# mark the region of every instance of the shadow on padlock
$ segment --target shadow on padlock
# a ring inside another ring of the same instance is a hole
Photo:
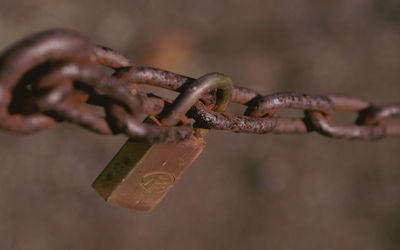
[[[183,173],[193,162],[203,150],[206,145],[204,137],[207,132],[204,128],[200,133],[196,133],[188,140],[171,144],[159,143],[154,144],[143,141],[136,141],[129,139],[97,178],[92,185],[100,195],[110,203],[122,207],[142,211],[152,211],[179,179]],[[189,85],[181,95],[175,100],[169,113],[159,121],[157,118],[150,116],[144,121],[155,126],[175,126],[179,121],[196,102],[205,94],[213,89],[217,89],[217,100],[213,110],[219,112],[223,112],[226,108],[232,96],[233,86],[231,79],[227,76],[221,73],[209,73],[198,79]]]

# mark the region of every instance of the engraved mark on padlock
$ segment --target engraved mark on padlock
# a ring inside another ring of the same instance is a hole
[[[175,178],[172,174],[164,172],[155,172],[144,175],[140,180],[141,184],[143,188],[150,192],[158,192],[163,191],[170,187],[175,182]]]

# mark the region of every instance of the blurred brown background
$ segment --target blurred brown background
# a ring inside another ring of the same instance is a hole
[[[123,136],[110,137],[100,136],[68,124],[64,124],[50,131],[29,137],[0,134],[0,249],[295,249],[400,249],[400,139],[386,139],[372,143],[338,141],[315,135],[250,135],[213,131],[207,136],[208,147],[155,211],[147,213],[129,211],[106,204],[90,185],[127,138]],[[53,27],[69,27],[79,31],[98,43],[121,51],[139,65],[149,65],[196,77],[212,71],[226,72],[237,85],[253,88],[264,94],[280,91],[296,91],[312,93],[337,93],[362,96],[378,104],[399,101],[400,57],[400,3],[394,0],[284,1],[156,1],[152,0],[122,1],[91,0],[87,1],[65,0],[61,1],[41,0],[30,1],[0,0],[0,50],[28,34]],[[232,111],[244,110],[235,106]]]

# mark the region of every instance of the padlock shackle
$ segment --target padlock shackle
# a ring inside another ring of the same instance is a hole
[[[231,99],[233,92],[233,84],[231,79],[226,75],[222,73],[216,72],[212,72],[214,73],[209,73],[199,78],[190,84],[186,90],[183,93],[179,95],[173,103],[170,111],[165,117],[161,119],[161,125],[172,126],[176,125],[179,121],[188,111],[200,98],[213,89],[217,89],[218,93],[216,103],[212,110],[217,112],[221,112],[225,111]]]

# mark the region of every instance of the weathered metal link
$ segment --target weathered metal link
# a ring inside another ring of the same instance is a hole
[[[358,113],[370,107],[371,103],[361,98],[357,97],[353,97],[342,95],[326,95],[331,101],[334,105],[334,110],[337,111],[353,112]]]
[[[211,129],[225,130],[233,132],[242,133],[252,133],[261,134],[265,133],[272,132],[277,125],[277,117],[267,118],[255,118],[242,115],[233,115],[215,112],[205,108],[204,104],[198,103],[193,111],[189,112],[188,116],[196,120],[193,126],[202,128]]]
[[[400,122],[390,121],[389,119],[393,117],[400,117],[400,104],[391,104],[376,108],[372,117],[373,120],[377,121],[379,125],[385,127],[386,135],[387,136],[400,136]]]
[[[385,136],[400,136],[400,121],[391,121],[391,118],[400,117],[400,104],[388,104],[383,106],[371,106],[368,108],[361,111],[356,123],[360,125],[378,125],[385,128]]]
[[[88,63],[92,63],[90,57],[91,47],[85,38],[75,32],[67,30],[53,30],[34,35],[17,43],[6,51],[0,58],[0,127],[9,131],[21,133],[29,133],[38,132],[56,125],[54,119],[41,113],[24,116],[20,114],[10,114],[9,109],[9,105],[13,96],[13,91],[21,78],[25,74],[36,66],[50,60],[67,60],[74,61],[79,60]]]
[[[372,106],[362,111],[357,121],[358,124],[376,124],[383,120],[391,118],[391,117],[400,116],[400,104],[390,104],[378,107]]]
[[[0,58],[0,127],[9,131],[20,133],[34,133],[52,127],[59,121],[65,120],[102,134],[112,134],[120,132],[116,124],[123,124],[124,131],[133,137],[158,141],[184,140],[193,132],[191,128],[169,128],[142,124],[139,120],[143,111],[149,113],[160,113],[164,106],[163,101],[158,98],[150,97],[142,93],[132,94],[126,85],[116,78],[105,75],[99,67],[102,64],[112,68],[118,68],[130,66],[131,62],[119,53],[109,49],[95,45],[74,31],[66,30],[53,30],[37,34],[21,41],[6,51]],[[107,118],[92,111],[85,105],[88,100],[105,108]],[[113,123],[117,118],[112,116],[117,115],[127,120]],[[35,111],[31,108],[25,108],[28,104],[39,109]],[[130,116],[120,116],[121,112],[127,112]],[[28,115],[21,111],[29,109]],[[115,107],[120,105],[119,112],[112,111],[119,109]],[[37,100],[32,105],[32,98]],[[29,86],[31,91],[26,90]]]
[[[216,112],[222,112],[227,109],[228,104],[231,99],[233,90],[233,84],[230,78],[224,74],[220,73],[210,73],[201,77],[189,85],[187,89],[176,99],[172,105],[171,109],[167,115],[161,121],[162,124],[169,126],[176,124],[188,111],[192,106],[196,104],[201,97],[210,91],[216,89],[219,94],[215,105],[212,110]]]
[[[355,139],[370,140],[374,140],[382,138],[385,134],[385,130],[384,127],[376,126],[347,125],[337,124],[331,121],[325,117],[322,113],[313,111],[306,111],[308,119],[317,131],[322,134],[334,138],[353,140]]]
[[[187,85],[194,81],[195,79],[167,71],[150,67],[130,66],[132,67],[125,67],[117,69],[113,76],[128,84],[130,83],[145,84],[151,85],[171,90],[177,90],[186,84]]]
[[[323,112],[327,117],[333,114],[334,105],[330,99],[325,96],[309,95],[305,94],[293,93],[287,92],[289,93],[278,93],[265,96],[254,100],[244,114],[254,117],[258,117],[271,116],[276,110],[281,109],[288,109],[311,110]]]
[[[176,107],[182,100],[183,96],[190,96],[192,85],[197,79],[155,68],[134,66],[130,60],[114,50],[96,45],[75,31],[58,29],[39,33],[17,42],[0,55],[0,128],[11,132],[26,134],[39,132],[52,127],[63,121],[71,122],[98,133],[109,135],[122,132],[133,138],[155,142],[174,142],[188,139],[193,132],[193,127],[224,130],[241,133],[307,133],[313,131],[334,138],[372,140],[388,136],[400,136],[400,122],[395,118],[400,116],[400,103],[376,106],[361,98],[336,95],[312,95],[296,93],[279,93],[263,96],[255,91],[244,87],[234,87],[230,101],[248,106],[244,115],[234,115],[222,113],[220,98],[221,91],[197,91],[196,97],[184,107],[192,106],[191,110],[181,109],[179,113],[168,117],[180,117],[186,114],[184,125],[174,126],[164,126],[176,122],[175,118],[161,127],[142,123],[141,119],[145,114],[152,115],[166,114],[171,107]],[[174,101],[140,91],[139,84],[147,84],[179,92],[181,97]],[[337,111],[353,112],[359,114],[355,124],[337,124],[331,119]],[[296,109],[305,111],[305,118],[280,117],[276,111],[281,109]],[[87,104],[104,107],[104,115],[99,114],[90,109]],[[111,77],[104,70],[104,66],[116,70]],[[188,125],[187,118],[195,119],[193,126]]]
[[[306,120],[311,124],[312,128],[323,135],[333,138],[345,139],[352,140],[356,139],[367,140],[374,140],[382,138],[385,134],[385,129],[382,127],[364,124],[365,125],[351,125],[337,124],[331,120],[332,116],[328,117],[322,113],[311,110],[306,110]],[[334,106],[334,110],[337,111],[353,112],[359,114],[372,105],[369,102],[363,99],[355,97],[351,97],[340,95],[328,95],[327,97],[330,99]]]
[[[123,67],[131,66],[133,65],[131,61],[123,55],[109,48],[100,46],[94,46],[94,52],[98,62],[111,68],[115,69]]]

